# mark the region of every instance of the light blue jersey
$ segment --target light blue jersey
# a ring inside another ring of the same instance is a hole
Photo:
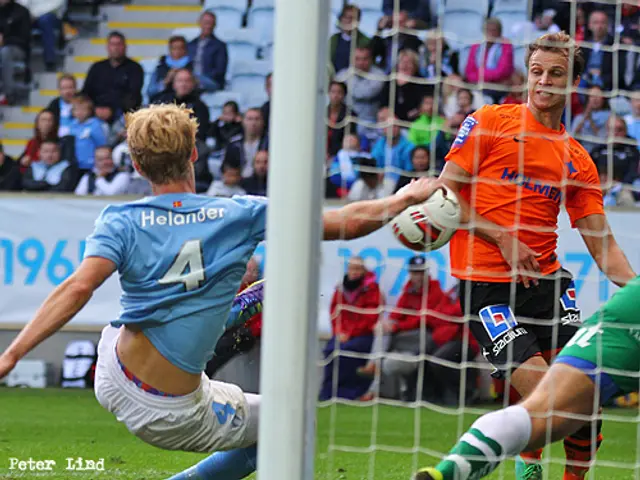
[[[116,264],[122,289],[120,318],[111,324],[116,327],[128,324],[137,324],[160,353],[176,366],[190,373],[200,373],[213,354],[216,343],[224,331],[233,299],[239,288],[247,263],[259,242],[265,239],[267,199],[256,197],[215,198],[191,194],[181,193],[148,197],[136,202],[106,207],[96,222],[94,233],[87,240],[85,257],[97,256],[111,260]]]

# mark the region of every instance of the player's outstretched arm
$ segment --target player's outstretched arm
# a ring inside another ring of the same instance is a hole
[[[619,286],[624,286],[627,282],[636,277],[636,275],[624,253],[617,243],[604,214],[593,214],[577,220],[576,219],[575,224],[579,231],[583,239],[588,250],[602,272],[614,283]]]
[[[421,203],[427,200],[436,189],[437,185],[434,179],[420,178],[406,186],[394,195],[381,199],[376,200],[355,202],[339,209],[328,211],[323,214],[324,240],[352,239],[364,236],[382,227],[409,206]]]
[[[28,323],[4,353],[0,357],[0,378],[6,376],[14,367],[17,362],[40,343],[57,331],[76,315],[89,300],[94,292],[115,270],[115,265],[112,261],[98,257],[89,257],[84,260],[76,271],[52,292],[40,307],[32,321]]]

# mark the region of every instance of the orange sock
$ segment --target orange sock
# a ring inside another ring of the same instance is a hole
[[[583,480],[589,469],[590,462],[595,455],[601,444],[603,439],[602,433],[597,434],[595,445],[591,442],[591,439],[585,439],[583,435],[578,435],[582,432],[577,433],[564,439],[564,446],[567,463],[564,473],[563,480]]]
[[[542,456],[543,450],[542,448],[539,449],[520,453],[520,457],[526,462],[524,463],[531,463],[538,462],[540,461]]]

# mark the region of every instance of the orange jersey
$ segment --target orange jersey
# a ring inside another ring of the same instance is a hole
[[[465,119],[446,159],[462,168],[471,175],[471,182],[462,188],[461,195],[479,215],[494,223],[511,229],[521,241],[541,255],[538,259],[542,274],[550,274],[561,267],[556,254],[558,217],[562,204],[566,208],[572,223],[591,214],[604,214],[603,201],[597,169],[589,155],[579,143],[568,135],[563,125],[559,131],[550,129],[539,123],[525,105],[494,105],[483,107]],[[507,282],[511,280],[511,270],[498,247],[472,234],[467,230],[460,229],[453,237],[450,245],[452,274],[458,278],[478,281]]]

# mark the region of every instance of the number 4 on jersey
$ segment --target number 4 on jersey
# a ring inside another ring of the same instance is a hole
[[[189,240],[183,245],[174,261],[164,276],[158,282],[161,284],[183,283],[187,292],[200,287],[205,278],[203,263],[202,246],[200,240]]]

